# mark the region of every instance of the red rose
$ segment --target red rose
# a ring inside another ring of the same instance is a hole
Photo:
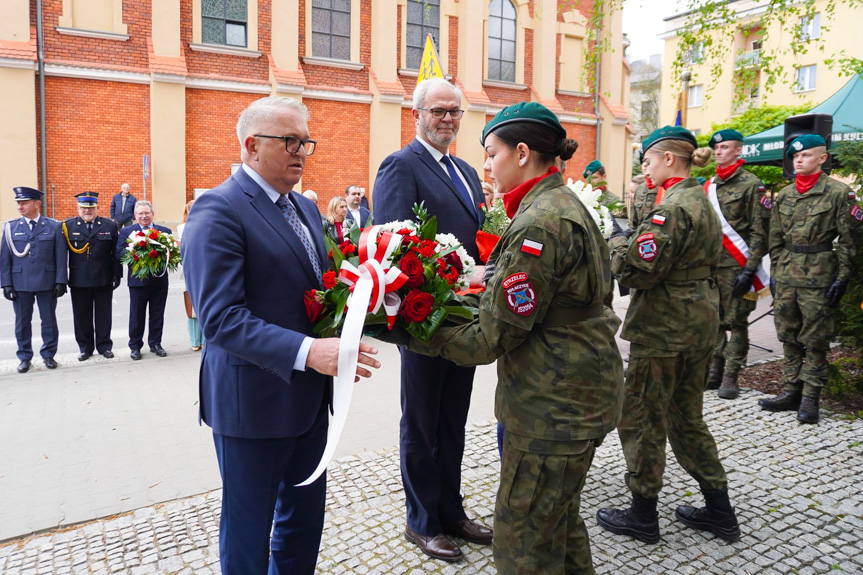
[[[460,275],[463,271],[463,264],[460,258],[456,252],[451,252],[443,257],[447,265],[454,267]]]
[[[325,289],[330,289],[336,285],[336,277],[335,272],[331,270],[324,273],[322,278]]]
[[[146,247],[147,244],[146,241],[143,240],[139,242],[138,245],[139,248],[143,248]]]
[[[158,252],[154,249],[149,252],[149,257],[152,259],[154,259],[158,257],[159,256]]]
[[[140,259],[138,255],[133,253],[132,256],[135,262],[136,260],[136,263]]]
[[[431,294],[423,292],[417,289],[413,289],[407,295],[403,301],[400,308],[399,313],[408,323],[418,323],[424,321],[432,311],[434,302],[434,298]]]
[[[310,321],[313,323],[317,321],[323,316],[326,309],[323,299],[316,290],[309,290],[304,293],[304,302],[305,310]]]
[[[149,238],[153,240],[157,239],[159,236],[160,232],[156,229],[152,229],[149,233]]]
[[[346,257],[356,252],[356,247],[349,241],[345,241],[339,245],[339,249],[343,254]]]
[[[486,210],[486,204],[484,202],[479,204],[479,208],[482,210]]]
[[[413,252],[409,252],[402,257],[398,264],[399,269],[408,276],[406,283],[407,286],[413,288],[421,286],[424,280],[424,268],[422,263]]]

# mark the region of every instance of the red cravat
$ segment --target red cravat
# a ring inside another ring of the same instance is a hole
[[[811,175],[804,175],[798,174],[796,175],[795,184],[799,193],[803,194],[814,187],[821,175],[820,171]]]

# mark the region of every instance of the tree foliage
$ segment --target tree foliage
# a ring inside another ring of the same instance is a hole
[[[844,141],[834,145],[831,151],[834,158],[838,161],[839,165],[835,170],[835,174],[854,178],[852,185],[859,191],[863,191],[863,141]],[[863,128],[855,126],[853,129],[863,132]]]

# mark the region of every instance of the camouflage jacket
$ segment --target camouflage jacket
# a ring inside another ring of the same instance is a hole
[[[622,360],[614,338],[621,321],[602,301],[612,288],[609,248],[585,207],[565,185],[559,173],[541,179],[523,199],[513,221],[490,256],[496,263],[495,272],[480,300],[479,315],[471,324],[440,329],[427,346],[412,340],[410,350],[441,355],[461,365],[487,364],[497,359],[498,381],[495,415],[522,450],[543,453],[568,453],[570,442],[603,437],[616,427],[620,416],[622,393]],[[571,317],[590,308],[594,316],[580,320]]]
[[[656,189],[650,190],[646,184],[642,183],[637,187],[629,210],[628,219],[630,228],[637,229],[649,213],[654,209],[656,200]]]
[[[726,181],[715,175],[718,199],[723,215],[729,224],[747,244],[750,253],[745,268],[755,270],[767,252],[769,221],[771,214],[771,203],[769,197],[765,196],[763,184],[759,178],[742,168],[738,168]],[[719,266],[740,268],[738,262],[724,249]]]
[[[687,178],[665,192],[662,200],[641,224],[630,240],[623,237],[613,238],[610,243],[613,253],[612,269],[621,285],[636,289],[629,305],[621,337],[631,342],[658,349],[678,351],[703,349],[714,344],[719,323],[719,295],[714,276],[723,252],[721,225],[703,189],[694,178]]]
[[[854,238],[863,219],[863,212],[856,202],[854,192],[846,185],[822,173],[814,187],[803,194],[798,192],[794,183],[787,186],[780,191],[775,200],[770,226],[769,245],[772,273],[777,282],[796,287],[828,287],[837,279],[848,281],[852,275],[855,250]],[[795,253],[786,249],[786,244],[797,246],[831,246],[838,235],[839,240],[832,249],[814,253]]]

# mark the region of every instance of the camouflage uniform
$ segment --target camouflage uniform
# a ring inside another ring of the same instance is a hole
[[[632,240],[617,236],[610,241],[614,255],[612,268],[620,284],[635,289],[627,313],[621,337],[631,342],[630,359],[625,385],[623,415],[618,430],[627,464],[626,484],[634,494],[650,500],[657,499],[662,487],[667,436],[679,464],[697,480],[703,491],[727,489],[727,479],[719,459],[715,442],[702,416],[703,390],[718,323],[718,291],[713,277],[722,255],[720,223],[702,188],[694,178],[687,178],[665,192],[662,201],[641,224]]]
[[[822,173],[814,187],[801,195],[793,183],[783,188],[776,197],[770,227],[769,242],[772,270],[776,283],[774,314],[777,333],[784,348],[783,382],[787,391],[798,392],[802,390],[804,396],[818,396],[828,377],[827,351],[835,333],[834,309],[827,304],[826,290],[836,279],[848,281],[852,276],[855,251],[854,236],[861,222],[854,216],[863,217],[848,186]],[[833,242],[838,236],[839,240],[834,248]]]
[[[412,340],[410,350],[440,355],[460,365],[487,364],[497,359],[498,381],[495,412],[505,431],[500,483],[495,511],[494,552],[496,566],[501,574],[541,573],[545,574],[594,573],[586,528],[579,514],[581,491],[597,445],[619,422],[622,390],[622,361],[614,336],[620,321],[602,299],[612,288],[608,245],[584,207],[555,173],[539,181],[522,201],[514,219],[491,255],[497,267],[480,300],[479,317],[467,325],[440,329],[427,346]]]
[[[637,229],[649,213],[654,209],[656,201],[656,188],[650,190],[644,182],[637,187],[629,210],[628,219],[630,228]]]
[[[767,244],[771,202],[764,195],[764,187],[759,178],[742,168],[738,168],[726,181],[716,175],[717,195],[722,213],[729,224],[747,244],[750,253],[745,268],[756,270],[767,251]],[[736,374],[746,362],[749,348],[748,317],[758,304],[756,300],[732,296],[732,283],[743,269],[727,250],[723,250],[716,278],[719,290],[720,322],[713,359],[713,367],[721,373],[723,369],[730,374]],[[731,338],[727,341],[727,331],[731,331]]]

